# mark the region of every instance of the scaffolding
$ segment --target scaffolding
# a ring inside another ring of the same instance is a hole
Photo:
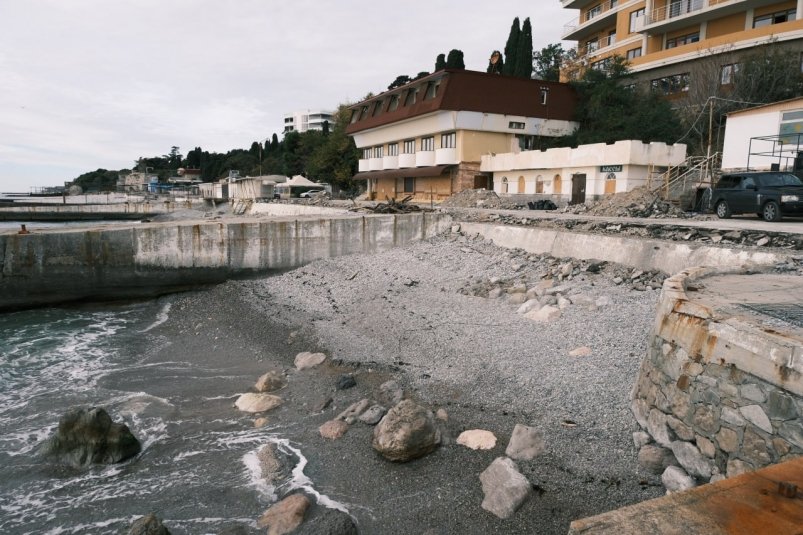
[[[761,165],[769,164],[769,170],[797,173],[803,172],[803,133],[788,133],[779,135],[751,137],[748,150],[747,170],[757,170],[755,165],[756,159],[761,158]],[[753,159],[753,165],[750,164]]]

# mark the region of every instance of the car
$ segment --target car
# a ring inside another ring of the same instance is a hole
[[[321,190],[309,190],[299,194],[300,199],[301,198],[313,198],[322,193],[324,192]]]
[[[719,218],[730,218],[733,214],[755,213],[766,221],[774,222],[779,221],[785,215],[803,216],[803,181],[794,174],[784,172],[770,171],[768,172],[745,172],[731,173],[723,175],[712,190],[711,200],[714,211]]]

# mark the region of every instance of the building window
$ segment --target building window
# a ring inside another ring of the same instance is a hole
[[[390,99],[388,108],[388,112],[390,112],[394,111],[398,108],[400,99],[399,94],[395,94],[390,97]]]
[[[796,9],[790,9],[756,17],[754,19],[753,24],[753,28],[756,28],[795,20],[796,16]]]
[[[586,48],[588,53],[592,53],[596,51],[600,48],[599,43],[599,41],[597,37],[594,38],[586,42]]]
[[[687,92],[689,89],[689,73],[680,74],[656,79],[651,81],[651,88],[664,94],[665,95],[678,94],[676,93]]]
[[[616,30],[610,30],[608,34],[606,40],[605,38],[604,46],[611,46],[616,43]]]
[[[599,4],[598,5],[591,7],[586,13],[586,18],[585,16],[586,21],[590,20],[602,13],[602,6],[603,5]]]
[[[642,56],[642,49],[643,48],[639,47],[627,51],[626,56],[627,60],[632,60],[634,59]]]
[[[377,146],[373,148],[373,158],[382,158],[383,156],[383,146]]]
[[[404,106],[407,107],[412,105],[416,103],[418,88],[410,88],[407,92],[404,102]]]
[[[405,154],[413,154],[416,152],[415,149],[415,141],[413,140],[406,140],[404,141],[403,152]]]
[[[433,99],[437,96],[437,93],[440,83],[439,81],[432,81],[427,84],[426,92],[425,93],[424,100],[428,100]]]
[[[720,85],[730,85],[734,83],[734,79],[738,72],[740,68],[740,64],[728,64],[721,67],[720,80]]]
[[[525,123],[523,122],[518,122],[512,121],[510,122],[509,123],[509,128],[512,129],[524,129],[525,127]]]
[[[542,105],[546,106],[548,101],[548,95],[550,90],[549,87],[541,87],[540,89],[541,105]]]
[[[592,69],[600,71],[607,71],[613,59],[609,57],[592,63],[590,66]]]
[[[456,144],[456,133],[452,132],[453,133],[443,134],[441,136],[441,148],[455,148]]]
[[[502,180],[502,189],[501,193],[508,193],[509,184],[508,183],[508,179],[507,177],[503,177]]]
[[[524,176],[519,176],[518,181],[517,193],[523,194],[525,191],[526,184]]]
[[[398,156],[398,143],[391,143],[393,144],[388,144],[388,156]]]
[[[383,101],[379,99],[374,105],[372,116],[373,117],[380,115],[382,112],[383,105]]]
[[[405,177],[404,180],[404,192],[407,193],[413,193],[415,190],[415,178],[409,177]]]
[[[517,134],[516,137],[520,150],[525,151],[530,150],[534,150],[536,143],[536,136],[532,135],[525,135]]]
[[[785,144],[799,145],[803,140],[803,110],[796,110],[798,111],[783,112],[781,118],[779,133],[781,136],[779,140]]]
[[[370,148],[364,148],[362,152],[362,159],[366,160],[371,158],[372,150],[372,148],[368,147]]]
[[[699,32],[695,32],[693,33],[668,39],[666,43],[666,49],[670,49],[690,43],[699,42]]]
[[[434,151],[434,137],[430,136],[429,137],[425,137],[421,139],[421,143],[420,150],[423,151]]]
[[[640,8],[630,13],[629,33],[637,33],[637,26],[640,22],[639,19],[645,15],[645,8]]]

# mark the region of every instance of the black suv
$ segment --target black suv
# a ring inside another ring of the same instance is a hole
[[[793,174],[781,172],[743,172],[723,175],[712,191],[712,205],[718,218],[729,218],[732,214],[755,213],[767,221],[779,221],[783,215],[803,215],[803,182]]]

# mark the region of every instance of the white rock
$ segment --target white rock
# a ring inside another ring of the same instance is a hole
[[[668,466],[661,477],[664,487],[671,492],[683,491],[695,487],[695,481],[681,468],[677,466]]]
[[[533,459],[545,450],[545,444],[542,433],[535,428],[519,424],[517,424],[514,428],[511,438],[505,452],[507,456],[513,459],[528,461]]]
[[[549,322],[557,319],[561,316],[561,312],[558,308],[548,305],[537,310],[531,311],[523,316],[537,322]]]
[[[689,475],[702,478],[708,480],[711,476],[711,466],[707,459],[704,457],[696,446],[688,442],[682,441],[673,441],[670,447],[678,462],[686,471]]]
[[[475,429],[477,430],[468,430],[461,433],[457,438],[457,444],[462,445],[474,450],[488,450],[494,448],[497,440],[494,434],[488,431]]]
[[[321,353],[302,352],[296,355],[294,362],[295,366],[299,371],[317,366],[323,363],[327,358],[325,354]]]
[[[649,434],[643,431],[638,431],[633,433],[633,439],[634,445],[637,450],[646,445],[652,440]]]
[[[271,394],[257,393],[247,393],[240,396],[235,403],[236,407],[241,411],[251,413],[265,412],[277,407],[282,404],[282,399],[279,397]]]
[[[600,296],[595,302],[596,306],[601,308],[602,307],[608,306],[613,304],[613,301],[610,296]]]
[[[517,314],[524,315],[532,311],[540,308],[541,306],[538,299],[531,299],[523,303],[517,310]]]
[[[666,422],[666,415],[657,409],[651,409],[649,415],[647,422],[647,430],[649,433],[658,444],[665,447],[670,447],[672,442],[669,437],[669,431]]]
[[[764,431],[771,434],[773,431],[771,423],[765,412],[763,410],[759,405],[749,405],[738,409],[744,418]]]
[[[573,357],[587,357],[592,355],[592,349],[586,346],[581,346],[569,352],[569,355]]]
[[[503,457],[499,457],[493,461],[489,467],[479,475],[484,495],[484,499],[481,505],[484,509],[503,519],[511,517],[515,512],[532,493],[532,487],[529,482],[519,471],[513,460]]]
[[[515,305],[520,305],[524,303],[527,299],[525,293],[515,293],[513,294],[509,294],[507,299],[508,303]]]
[[[562,296],[559,296],[557,301],[558,307],[559,309],[563,310],[569,307],[572,303],[569,299]]]

